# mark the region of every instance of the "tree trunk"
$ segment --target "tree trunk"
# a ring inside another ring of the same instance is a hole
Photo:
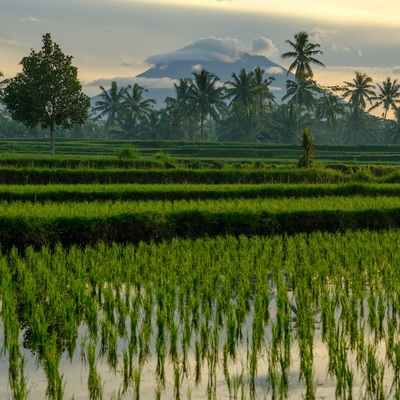
[[[54,128],[53,124],[50,128],[50,155],[53,156],[55,155],[55,145],[54,132]]]

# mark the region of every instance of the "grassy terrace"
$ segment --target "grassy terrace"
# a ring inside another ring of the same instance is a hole
[[[44,185],[0,185],[0,201],[61,202],[110,201],[164,200],[169,201],[183,200],[224,199],[242,198],[246,199],[273,198],[288,198],[325,197],[340,196],[345,197],[366,195],[370,197],[387,196],[400,196],[400,184],[383,183],[350,183],[328,184],[221,184],[217,185],[193,184],[112,184],[105,185],[93,184],[56,185],[52,184]]]
[[[0,241],[3,247],[9,249],[13,246],[20,248],[30,245],[38,246],[60,243],[64,246],[94,244],[100,241],[107,242],[138,243],[142,241],[153,241],[170,240],[175,237],[190,238],[224,235],[255,235],[292,234],[300,232],[370,229],[376,230],[400,227],[400,201],[398,197],[375,197],[353,196],[351,197],[336,197],[261,199],[182,200],[178,201],[98,202],[35,203],[7,202],[0,203]]]
[[[231,143],[215,142],[169,141],[148,141],[69,139],[56,138],[56,153],[60,156],[64,156],[72,158],[78,157],[94,157],[115,156],[120,149],[126,146],[132,146],[137,149],[141,156],[152,156],[162,153],[167,153],[177,159],[184,160],[194,160],[212,162],[217,160],[230,163],[239,161],[248,162],[259,160],[269,163],[283,164],[296,163],[299,157],[300,148],[298,144],[255,143],[235,142]],[[317,162],[356,164],[364,164],[368,163],[394,165],[400,163],[400,145],[376,145],[372,146],[364,145],[354,148],[354,146],[322,145],[316,144],[316,158]],[[49,153],[49,139],[28,139],[1,139],[0,144],[0,152],[9,155],[22,155],[27,154],[45,156]]]

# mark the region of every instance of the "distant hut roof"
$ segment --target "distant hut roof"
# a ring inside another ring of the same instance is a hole
[[[273,138],[271,134],[266,131],[261,131],[263,132],[258,133],[256,137],[257,139],[261,141],[272,140]]]

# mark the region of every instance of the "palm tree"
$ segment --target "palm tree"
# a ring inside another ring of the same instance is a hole
[[[148,92],[148,90],[144,88],[137,83],[136,82],[133,86],[129,85],[124,93],[123,98],[122,104],[124,108],[131,111],[131,112],[135,118],[142,118],[149,114],[156,102],[154,99],[144,99],[144,92]]]
[[[315,107],[316,103],[315,95],[320,92],[320,90],[314,81],[308,80],[299,82],[288,80],[286,82],[286,87],[287,91],[285,95],[282,99],[282,101],[289,99],[288,103],[293,103],[298,107],[305,107],[309,111]]]
[[[174,83],[175,90],[176,94],[176,98],[180,104],[184,107],[188,106],[187,105],[188,99],[188,94],[189,90],[190,80],[186,78],[181,78],[178,84]]]
[[[278,106],[272,116],[272,123],[270,129],[270,133],[278,137],[281,142],[288,143],[293,143],[299,131],[297,125],[307,126],[310,121],[308,112],[299,116],[296,110],[296,107],[294,103],[287,104],[282,104]]]
[[[229,109],[223,119],[217,125],[217,129],[219,140],[226,141],[241,141],[254,142],[258,133],[262,130],[262,124],[261,120],[258,116],[258,111],[255,104],[245,108],[243,104],[235,101]]]
[[[148,91],[136,83],[132,86],[128,85],[123,95],[123,99],[121,103],[121,109],[117,113],[117,119],[120,126],[124,132],[128,134],[129,137],[134,138],[137,136],[137,132],[140,121],[146,117],[153,108],[153,105],[157,102],[153,99],[149,99],[145,100],[143,93]]]
[[[371,100],[377,102],[369,109],[372,110],[382,105],[384,112],[382,115],[386,121],[388,111],[391,109],[396,110],[397,106],[400,102],[400,84],[398,84],[396,79],[392,82],[390,77],[386,77],[386,81],[382,82],[382,86],[378,83],[377,85],[380,91],[377,95],[371,97]]]
[[[234,72],[232,75],[232,81],[225,82],[228,87],[227,92],[227,97],[232,99],[230,104],[238,102],[242,103],[249,115],[249,107],[257,102],[257,90],[255,78],[255,73],[252,71],[248,72],[243,68],[237,76]]]
[[[257,100],[257,106],[259,114],[262,115],[265,113],[265,107],[267,102],[269,106],[276,104],[275,97],[271,91],[270,86],[275,79],[274,77],[269,77],[265,79],[263,77],[265,70],[257,66],[254,71],[255,88]]]
[[[141,122],[139,128],[141,134],[143,138],[151,140],[162,139],[160,136],[160,129],[161,113],[157,110],[152,109],[144,118]]]
[[[356,149],[357,143],[357,138],[360,128],[360,123],[361,115],[365,110],[368,101],[372,105],[372,99],[376,96],[374,90],[374,85],[372,85],[372,78],[363,73],[356,71],[355,74],[356,75],[352,82],[344,82],[345,84],[343,95],[344,98],[349,98],[348,102],[352,109],[352,118],[354,122],[354,143]]]
[[[316,114],[317,118],[326,120],[326,131],[327,135],[332,129],[333,133],[337,129],[339,120],[347,114],[346,105],[342,99],[332,93],[327,93],[319,99],[317,103],[317,107]]]
[[[398,144],[400,140],[400,108],[396,107],[395,106],[394,113],[394,117],[395,117],[394,121],[390,121],[389,132],[389,138],[393,144]]]
[[[218,77],[203,68],[200,72],[193,72],[194,78],[190,80],[187,94],[188,108],[189,114],[198,115],[200,119],[200,136],[202,141],[204,138],[204,121],[209,114],[210,118],[218,118],[220,112],[222,112],[227,107],[224,101],[224,97],[223,87],[217,86],[219,79]]]
[[[188,122],[187,112],[185,108],[183,108],[179,100],[171,97],[167,97],[165,101],[166,105],[160,112],[161,116],[160,121],[160,125],[164,135],[163,139],[179,139],[183,140],[188,138],[191,131],[188,128],[187,122]]]
[[[107,117],[106,124],[106,130],[114,127],[117,117],[118,113],[123,109],[123,104],[126,88],[123,87],[119,89],[117,85],[116,81],[112,81],[110,90],[106,90],[103,86],[99,86],[103,93],[100,94],[101,100],[96,101],[93,111],[96,115],[95,120],[98,120]]]
[[[315,107],[316,103],[315,95],[320,92],[320,90],[313,80],[304,80],[299,82],[290,80],[287,80],[286,83],[287,93],[283,96],[282,101],[289,99],[288,103],[294,105],[296,114],[297,114],[296,125],[297,130],[299,131],[300,109],[303,107],[308,111],[312,110]]]
[[[193,139],[198,128],[198,125],[196,121],[196,113],[190,113],[189,94],[189,88],[191,79],[181,78],[178,83],[174,83],[176,97],[166,97],[165,101],[166,107],[161,110],[161,122],[167,138],[184,139]]]
[[[282,59],[294,58],[294,62],[289,66],[288,73],[295,70],[296,81],[301,82],[305,80],[312,79],[314,75],[311,66],[311,64],[317,65],[325,68],[325,65],[314,57],[319,54],[323,55],[319,44],[310,43],[308,33],[302,31],[294,35],[294,42],[288,40],[284,41],[294,49],[281,55]]]

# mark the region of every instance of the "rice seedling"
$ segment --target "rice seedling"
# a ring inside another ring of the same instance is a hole
[[[87,349],[87,359],[89,367],[88,383],[89,395],[90,400],[103,400],[103,390],[101,377],[98,372],[96,366],[96,347],[94,343],[89,343]]]
[[[87,391],[90,399],[104,398],[106,381],[102,379],[98,363],[108,366],[120,388],[118,398],[143,396],[141,382],[148,369],[153,365],[155,396],[192,397],[201,391],[211,398],[227,395],[233,398],[257,397],[288,398],[294,384],[292,376],[298,377],[305,397],[318,399],[318,382],[323,378],[314,352],[317,345],[327,350],[327,378],[334,381],[337,398],[348,399],[355,395],[355,387],[359,385],[365,398],[396,397],[400,391],[398,346],[400,327],[397,321],[400,307],[398,266],[400,257],[394,250],[400,243],[397,229],[382,232],[360,231],[261,237],[232,236],[191,240],[175,239],[167,242],[131,244],[102,244],[92,247],[26,249],[23,254],[15,250],[7,254],[0,254],[0,317],[3,334],[0,357],[9,361],[9,387],[15,398],[27,398],[29,377],[25,367],[26,355],[21,348],[31,349],[37,365],[47,376],[49,398],[61,398],[71,386],[66,375],[59,372],[61,357],[65,355],[72,363],[80,359],[76,350],[80,341],[81,361],[88,369]],[[260,375],[266,387],[258,385]],[[298,364],[292,355],[299,353]]]

